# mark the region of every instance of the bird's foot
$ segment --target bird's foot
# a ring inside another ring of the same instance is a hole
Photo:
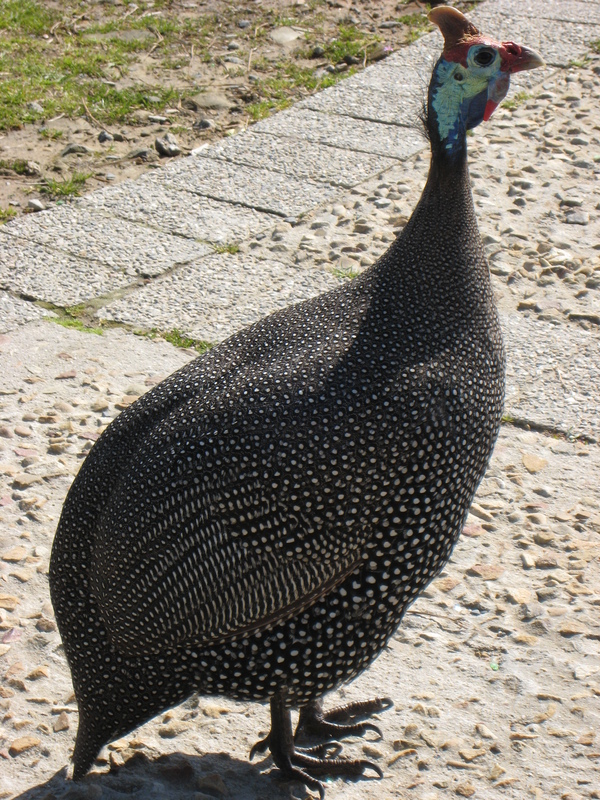
[[[256,743],[251,750],[250,757],[270,750],[275,763],[281,772],[283,780],[296,780],[302,783],[310,790],[318,793],[322,800],[326,791],[319,778],[330,776],[360,777],[370,768],[379,778],[383,777],[383,772],[376,764],[364,759],[347,759],[337,757],[342,748],[338,741],[330,741],[307,748],[296,747],[292,733],[290,710],[284,704],[285,692],[280,692],[271,699],[271,730],[268,736]],[[370,708],[376,700],[366,704],[360,704],[363,708],[355,712],[354,716],[380,710],[388,705]],[[334,713],[340,714],[340,709],[335,709]],[[346,712],[352,718],[352,712]]]
[[[330,739],[342,738],[351,735],[362,735],[367,731],[373,731],[382,739],[381,729],[373,723],[368,721],[356,722],[355,720],[392,707],[393,703],[391,699],[386,697],[379,697],[368,700],[349,703],[336,707],[327,712],[323,712],[322,701],[318,700],[313,701],[301,709],[294,739],[302,735]]]

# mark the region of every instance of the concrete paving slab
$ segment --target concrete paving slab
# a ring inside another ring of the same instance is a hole
[[[287,136],[300,141],[315,142],[362,152],[373,153],[398,159],[404,159],[426,147],[426,141],[420,131],[395,125],[382,124],[348,117],[339,114],[319,112],[308,109],[299,109],[295,107],[279,113],[253,127],[253,131],[278,136]]]
[[[400,48],[391,54],[384,60],[370,66],[338,85],[348,85],[350,89],[356,86],[368,86],[381,89],[397,87],[402,91],[407,87],[415,87],[426,90],[430,79],[433,66],[442,53],[443,41],[439,31],[435,30],[425,35],[409,46]],[[325,92],[332,91],[328,88]]]
[[[267,314],[318,294],[339,285],[339,280],[327,271],[286,264],[275,260],[259,260],[244,254],[216,254],[199,260],[132,292],[125,297],[102,308],[98,313],[99,318],[130,324],[145,329],[171,330],[175,328],[194,338],[215,343],[224,339],[246,325],[255,322]]]
[[[75,258],[67,254],[15,236],[5,234],[7,225],[0,234],[0,289],[63,306],[68,306],[83,302],[92,298],[108,294],[131,283],[132,279],[124,270],[112,268],[103,263],[86,259]]]
[[[97,213],[94,209],[65,206],[34,215],[29,215],[7,225],[3,229],[7,235],[29,240],[67,253],[78,258],[95,261],[124,272],[129,276],[154,276],[178,264],[185,263],[211,251],[208,245],[164,233],[124,220],[118,223]]]
[[[595,0],[547,0],[541,3],[535,0],[489,0],[479,11],[489,15],[505,14],[522,16],[539,19],[550,19],[570,23],[581,22],[589,24],[600,24],[600,4]],[[474,20],[479,16],[476,8],[469,16]]]
[[[266,136],[251,130],[213,145],[198,153],[201,157],[217,158],[229,162],[272,170],[299,179],[310,179],[346,188],[350,188],[383,170],[391,168],[397,160],[379,155],[305,141],[300,148],[295,140],[286,138]]]
[[[157,187],[138,180],[126,182],[91,194],[78,202],[79,207],[93,209],[103,213],[126,219],[168,232],[191,238],[217,243],[241,241],[277,223],[280,218],[254,209],[210,199],[185,191],[179,191],[165,187]]]
[[[589,435],[600,441],[600,397],[598,390],[600,383],[600,338],[597,334],[574,325],[555,325],[514,313],[501,316],[507,354],[507,386],[505,408],[506,413],[541,425],[552,426],[561,431]]]
[[[0,333],[4,333],[13,330],[26,323],[43,318],[45,316],[55,316],[53,312],[42,309],[30,302],[12,296],[6,292],[0,290]]]
[[[264,212],[277,214],[284,217],[305,213],[313,208],[334,198],[338,191],[333,186],[307,179],[302,180],[263,168],[253,168],[195,155],[169,165],[161,170],[145,176],[142,180],[150,185],[167,187],[191,192],[215,199],[244,205]]]
[[[431,52],[422,52],[417,56],[409,49],[403,48],[391,54],[383,61],[367,68],[311,97],[336,93],[335,89],[344,88],[351,93],[354,89],[368,87],[378,91],[396,90],[404,94],[407,87],[420,89],[421,83],[426,87],[431,76],[431,68],[441,53],[442,47],[442,37],[436,37],[437,41],[430,40],[432,44]],[[344,108],[340,107],[339,113],[343,113]],[[312,97],[300,102],[304,104]]]
[[[325,91],[297,103],[296,108],[338,114],[379,123],[385,123],[397,125],[413,125],[418,118],[418,114],[423,105],[423,91],[410,82],[408,86],[399,84],[393,88],[381,89],[361,85],[347,88],[341,83]]]

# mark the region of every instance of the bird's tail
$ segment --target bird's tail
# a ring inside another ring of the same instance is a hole
[[[89,718],[80,707],[80,716],[75,746],[72,758],[72,778],[76,781],[84,777],[92,765],[101,749],[112,737],[104,731],[100,730],[96,722]]]

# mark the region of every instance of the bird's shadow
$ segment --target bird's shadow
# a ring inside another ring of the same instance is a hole
[[[12,800],[122,800],[126,797],[131,800],[187,800],[194,796],[219,799],[226,796],[238,800],[261,800],[267,796],[270,800],[286,800],[310,797],[304,786],[298,783],[286,784],[277,780],[278,771],[262,773],[261,769],[269,766],[270,758],[258,766],[232,757],[225,753],[209,753],[201,756],[179,753],[149,757],[142,751],[138,751],[121,766],[104,772],[93,771],[76,783],[68,779],[66,766],[47,780],[15,796]]]

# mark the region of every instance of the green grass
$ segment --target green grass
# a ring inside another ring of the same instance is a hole
[[[55,198],[61,198],[75,196],[79,196],[84,189],[87,179],[91,177],[91,173],[81,173],[75,172],[71,177],[64,180],[57,180],[50,178],[45,178],[39,189],[40,193]]]
[[[17,215],[17,211],[14,208],[10,207],[7,209],[0,209],[0,224],[4,224]]]
[[[213,347],[213,344],[205,341],[194,339],[183,334],[177,328],[169,332],[162,332],[152,328],[151,335],[161,337],[170,343],[177,347],[196,350],[199,354],[203,354]]]
[[[215,253],[224,253],[235,254],[239,252],[239,245],[232,243],[228,244],[212,244]]]
[[[404,15],[398,18],[397,19],[399,23],[408,27],[409,29],[406,39],[407,42],[411,43],[417,39],[429,28],[430,24],[426,16],[423,14],[415,13],[417,14]]]
[[[86,324],[85,320],[85,316],[87,312],[86,306],[82,304],[64,308],[59,307],[47,302],[37,300],[36,304],[38,307],[53,311],[59,316],[47,317],[48,321],[53,322],[67,328],[74,329],[87,333],[92,333],[98,335],[103,335],[103,328]]]
[[[0,159],[0,169],[9,170],[19,175],[32,175],[37,173],[28,166],[28,162],[22,159],[18,159],[11,161]]]
[[[530,99],[530,94],[525,91],[519,91],[511,98],[502,102],[500,107],[510,110],[514,110],[522,103],[529,99]]]
[[[269,100],[262,100],[248,104],[245,109],[252,121],[258,121],[267,117],[274,110],[282,110],[290,105],[292,101],[285,100],[281,101]]]
[[[45,128],[40,129],[40,134],[43,138],[51,140],[56,140],[62,138],[63,134],[63,131],[57,129]]]
[[[78,22],[76,26],[71,23],[87,6],[63,3],[59,9],[48,7],[44,0],[0,0],[0,132],[55,118],[63,114],[70,119],[90,114],[103,125],[137,124],[136,111],[141,109],[156,112],[178,104],[188,91],[169,88],[169,81],[157,77],[155,85],[137,83],[122,89],[114,85],[143,56],[150,56],[162,69],[188,66],[192,49],[196,57],[208,62],[221,47],[221,28],[249,14],[233,4],[226,14],[226,21],[213,12],[182,20],[174,12],[172,0],[137,0],[134,12],[124,16],[125,5],[102,4],[102,23]],[[266,62],[261,65],[258,52],[252,64],[253,73],[265,76],[253,88],[257,98],[246,109],[251,119],[256,120],[268,115],[272,109],[284,109],[299,92],[312,93],[335,83],[344,76],[336,73],[316,78],[313,65],[302,68],[291,54],[273,68]],[[292,11],[282,16],[267,8],[251,15],[252,27],[237,34],[250,47],[267,38],[274,26],[298,23],[308,30],[310,45],[323,38],[323,0],[309,0],[303,13]],[[326,59],[337,64],[354,57],[361,63],[377,57],[382,46],[380,38],[353,25],[339,24],[336,38],[323,45]],[[417,14],[399,18],[417,37],[427,24],[423,15]],[[41,134],[48,139],[60,138],[61,132],[46,127]],[[163,16],[144,16],[145,11],[161,11]],[[31,103],[40,103],[42,111],[30,107]],[[146,35],[135,39],[135,33],[141,31]],[[298,56],[307,59],[308,51]],[[152,103],[148,96],[157,96]]]
[[[357,277],[360,273],[360,272],[351,268],[348,269],[334,268],[331,271],[334,276],[339,279],[344,279],[351,280]]]
[[[369,53],[380,41],[380,37],[375,35],[367,35],[356,27],[352,25],[340,25],[338,35],[335,39],[324,46],[325,53],[324,57],[333,63],[339,63],[344,61],[348,57],[358,58],[361,62],[369,59]]]
[[[593,53],[600,54],[600,39],[590,42],[590,46]]]
[[[0,130],[14,129],[62,114],[72,118],[86,114],[86,105],[92,115],[103,124],[130,122],[134,111],[140,108],[157,111],[178,103],[183,91],[142,84],[120,90],[108,83],[120,74],[126,74],[131,64],[138,60],[140,52],[156,47],[164,59],[179,58],[183,36],[187,49],[193,42],[196,54],[206,47],[216,20],[209,17],[193,26],[190,21],[180,22],[175,18],[146,17],[141,19],[122,19],[122,6],[106,12],[119,14],[118,18],[102,25],[91,26],[83,31],[68,31],[60,24],[57,29],[58,39],[53,39],[50,33],[54,24],[61,22],[62,14],[45,7],[41,0],[0,0],[0,104]],[[149,35],[147,39],[129,41],[119,37],[130,31],[146,29]],[[43,107],[42,114],[27,105],[35,101]],[[148,95],[158,96],[158,102],[150,103]],[[146,4],[140,3],[140,12]]]
[[[586,67],[589,63],[590,59],[587,55],[579,59],[574,59],[569,61],[568,66],[570,67],[579,68]]]
[[[257,82],[254,87],[255,92],[261,95],[261,99],[246,106],[245,110],[253,121],[261,119],[269,115],[272,110],[282,110],[291,104],[291,95],[299,88],[304,89],[307,93],[316,91],[332,85],[339,81],[342,75],[337,73],[327,74],[317,78],[313,69],[300,66],[294,63],[280,62],[275,69],[275,73]],[[261,65],[257,64],[254,68],[260,72]],[[348,70],[344,75],[352,74],[352,70]]]
[[[86,333],[90,333],[98,335],[103,335],[103,330],[98,327],[87,326],[82,320],[68,316],[48,317],[47,319],[66,328],[75,329]]]
[[[60,17],[57,12],[49,9],[43,5],[29,0],[5,0],[0,5],[0,30],[29,35],[44,35]]]

